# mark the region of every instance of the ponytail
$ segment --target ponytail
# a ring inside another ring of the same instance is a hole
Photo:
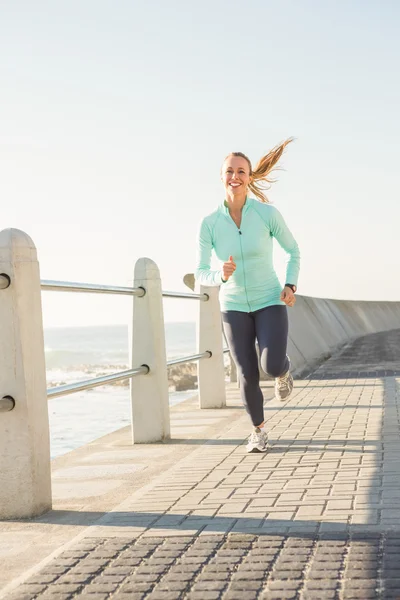
[[[261,202],[268,203],[269,201],[265,193],[265,190],[269,189],[272,183],[274,183],[276,180],[269,177],[273,170],[279,170],[279,167],[276,166],[280,159],[287,145],[292,142],[294,138],[288,138],[286,141],[272,149],[269,153],[262,157],[253,172],[251,162],[247,156],[240,152],[233,152],[231,156],[238,156],[243,158],[249,163],[251,180],[248,186],[250,190]]]

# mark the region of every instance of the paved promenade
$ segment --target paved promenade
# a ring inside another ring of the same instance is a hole
[[[173,440],[165,444],[129,448],[125,431],[96,443],[93,454],[73,453],[57,464],[54,473],[69,490],[68,508],[62,509],[68,498],[57,500],[54,511],[32,522],[0,524],[0,538],[9,535],[7,545],[1,545],[3,598],[14,600],[86,598],[90,600],[117,599],[189,600],[314,599],[400,599],[400,331],[363,337],[321,366],[309,379],[295,381],[295,392],[287,404],[269,400],[265,407],[272,445],[268,454],[245,454],[248,420],[239,402],[237,386],[228,386],[228,408],[220,411],[199,411],[190,402],[173,411]],[[111,496],[104,493],[104,499],[79,500],[79,490],[69,487],[64,472],[84,467],[85,486],[91,486],[91,469],[99,471],[96,461],[109,465],[103,483],[121,479],[121,465],[145,465],[134,479],[124,481]],[[266,398],[272,399],[271,384],[264,382]],[[18,537],[20,547],[12,546],[13,535]],[[48,547],[42,540],[48,533]],[[51,545],[51,535],[59,542]],[[143,478],[146,470],[152,477]]]

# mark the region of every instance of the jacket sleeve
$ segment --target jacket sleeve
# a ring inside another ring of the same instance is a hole
[[[202,285],[211,286],[218,286],[223,284],[222,277],[222,270],[210,270],[211,257],[213,246],[212,236],[209,224],[207,222],[205,218],[201,224],[198,235],[197,244],[197,257],[195,275],[196,280]]]
[[[271,233],[288,255],[287,269],[285,282],[296,285],[298,281],[300,266],[300,251],[297,243],[279,211],[274,207],[270,224],[270,229]]]

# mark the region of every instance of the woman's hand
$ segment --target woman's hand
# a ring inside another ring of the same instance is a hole
[[[281,293],[280,299],[288,306],[290,307],[294,306],[294,305],[296,301],[295,295],[290,287],[285,286]]]
[[[230,256],[228,261],[223,263],[222,268],[222,277],[225,282],[227,281],[236,269],[236,264],[234,261],[232,256]]]

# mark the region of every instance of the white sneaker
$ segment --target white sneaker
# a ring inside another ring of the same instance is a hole
[[[275,378],[275,398],[278,400],[283,401],[287,400],[291,393],[293,389],[293,378],[290,372],[290,360],[289,362],[289,370],[283,375],[279,377]]]
[[[258,427],[255,427],[252,433],[250,434],[246,448],[248,453],[257,452],[266,452],[268,448],[268,437],[266,432]]]

